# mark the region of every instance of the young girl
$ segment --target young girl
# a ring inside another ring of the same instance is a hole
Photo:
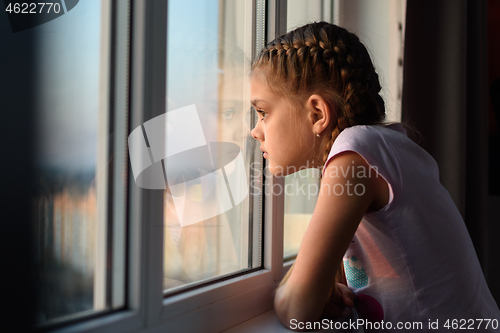
[[[480,331],[498,331],[500,312],[487,286],[471,241],[462,218],[448,193],[439,182],[437,165],[431,156],[408,138],[401,124],[384,125],[384,102],[379,94],[381,87],[367,50],[355,35],[335,25],[322,22],[306,25],[275,39],[262,50],[252,65],[251,86],[251,101],[260,118],[251,135],[259,142],[271,173],[279,177],[307,165],[322,167],[321,188],[314,213],[303,239],[296,261],[278,288],[275,297],[275,310],[283,325],[292,328],[307,328],[306,323],[317,322],[324,318],[339,319],[344,309],[355,306],[360,317],[366,320],[365,330],[398,331],[412,324],[412,331],[443,331],[463,327]]]

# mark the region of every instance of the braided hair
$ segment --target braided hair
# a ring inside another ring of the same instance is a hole
[[[325,162],[335,138],[346,128],[355,125],[370,125],[381,124],[385,118],[385,111],[384,102],[379,93],[381,89],[379,79],[367,50],[357,36],[343,28],[324,22],[318,22],[305,25],[279,37],[268,44],[252,62],[252,72],[263,71],[270,89],[279,94],[290,97],[296,103],[313,93],[320,93],[328,102],[336,114],[335,121],[331,123],[325,131],[327,138],[323,155],[323,163]]]

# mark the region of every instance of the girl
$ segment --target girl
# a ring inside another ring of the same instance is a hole
[[[471,241],[461,216],[448,193],[439,182],[437,165],[431,156],[408,138],[401,124],[384,125],[384,102],[379,94],[381,87],[367,50],[355,35],[335,25],[322,22],[306,25],[275,39],[262,50],[252,65],[251,86],[251,102],[260,118],[251,135],[259,141],[272,175],[281,176],[307,165],[315,165],[322,169],[321,188],[314,213],[303,239],[296,261],[279,286],[275,298],[275,310],[283,325],[292,328],[300,327],[297,323],[313,322],[325,318],[338,319],[344,309],[356,306],[358,315],[366,320],[365,330],[389,331],[402,329],[401,324],[413,323],[412,331],[446,331],[456,323],[482,331],[498,331],[499,310],[487,286]],[[487,328],[486,320],[493,320]]]

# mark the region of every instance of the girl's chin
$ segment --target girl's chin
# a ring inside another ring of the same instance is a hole
[[[270,162],[268,169],[271,175],[275,176],[276,177],[282,177],[287,175],[287,169],[286,167],[278,166],[273,166]]]
[[[302,170],[309,169],[313,167],[309,166],[310,165],[298,167],[296,166],[289,166],[273,165],[275,164],[271,162],[273,161],[268,161],[268,164],[267,169],[270,174],[276,177],[281,177],[290,175]]]

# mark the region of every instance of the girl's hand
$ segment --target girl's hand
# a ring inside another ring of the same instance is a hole
[[[354,295],[352,291],[345,285],[341,283],[337,283],[334,287],[334,289],[323,311],[322,318],[333,319],[337,319],[342,316],[348,315],[354,305]]]

